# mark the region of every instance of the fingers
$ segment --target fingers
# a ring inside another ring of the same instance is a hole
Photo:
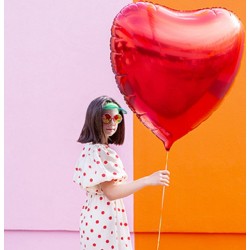
[[[169,179],[165,178],[161,178],[160,181],[161,186],[162,185],[169,186],[170,184],[170,183]]]
[[[170,179],[170,172],[167,170],[163,170],[161,171],[160,172],[160,177],[164,179],[166,179],[164,178]]]
[[[170,180],[169,176],[160,176],[160,180],[165,181],[169,181]]]
[[[169,186],[170,184],[170,172],[167,170],[160,170],[156,172],[155,172],[151,175],[149,177],[149,182],[151,183],[150,185],[156,186],[154,185]]]
[[[160,170],[159,172],[164,175],[170,175],[170,172],[167,170]]]
[[[168,186],[169,186],[170,182],[170,176],[169,178],[170,172],[167,170],[163,170],[161,171],[160,172],[160,181],[161,185]]]

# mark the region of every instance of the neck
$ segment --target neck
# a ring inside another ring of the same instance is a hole
[[[108,138],[107,138],[104,136],[103,136],[101,141],[103,145],[104,144],[108,144]]]

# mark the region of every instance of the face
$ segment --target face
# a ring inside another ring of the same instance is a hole
[[[108,122],[110,117],[111,117],[110,121],[111,122],[107,123],[102,122],[103,126],[103,130],[105,138],[102,138],[105,140],[102,140],[106,143],[108,142],[108,138],[113,135],[114,135],[117,130],[117,129],[119,125],[115,120],[117,120],[118,117],[119,119],[119,113],[117,109],[114,109],[110,110],[105,110],[103,113],[104,116],[106,113],[106,117],[105,121]]]

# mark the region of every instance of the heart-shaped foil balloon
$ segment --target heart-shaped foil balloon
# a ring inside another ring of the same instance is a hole
[[[218,106],[228,91],[232,83],[238,69],[243,49],[244,33],[242,25],[238,18],[231,12],[222,8],[203,9],[192,11],[178,11],[145,2],[140,2],[135,4],[131,4],[121,10],[114,20],[112,28],[111,47],[111,62],[118,86],[128,105],[141,121],[147,127],[164,142],[165,147],[168,151],[175,141],[196,127],[210,115]]]

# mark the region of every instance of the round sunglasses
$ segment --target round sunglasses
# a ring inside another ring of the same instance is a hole
[[[104,124],[108,124],[111,123],[112,119],[116,124],[119,124],[122,120],[123,119],[121,114],[118,114],[113,117],[111,117],[111,115],[107,113],[105,115],[104,113],[102,117],[102,121]]]

